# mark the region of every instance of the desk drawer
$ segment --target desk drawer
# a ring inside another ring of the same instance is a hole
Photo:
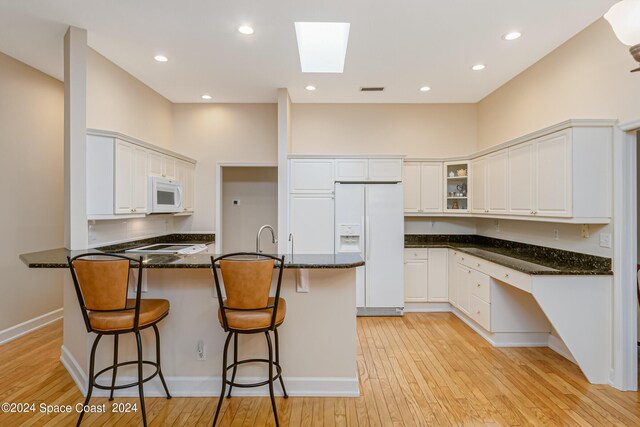
[[[490,296],[490,276],[487,275],[478,271],[472,270],[471,277],[472,282],[471,285],[471,293],[487,303],[491,303]]]
[[[527,274],[505,267],[496,264],[492,264],[490,270],[491,277],[498,280],[520,289],[528,293],[531,293],[532,286],[531,285],[531,276]]]
[[[481,326],[488,331],[491,331],[490,316],[490,304],[482,300],[476,296],[472,294],[470,304],[470,314],[471,318],[475,321]]]

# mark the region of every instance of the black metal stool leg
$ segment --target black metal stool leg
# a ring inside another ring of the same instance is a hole
[[[119,335],[115,333],[114,338],[114,357],[113,366],[114,364],[112,379],[110,394],[109,401],[113,401],[114,388],[115,386],[117,372],[118,350],[118,339]]]
[[[90,365],[88,382],[88,386],[87,395],[83,407],[81,411],[77,422],[77,426],[80,426],[82,420],[84,415],[84,408],[86,408],[90,400],[92,392],[94,385],[94,376],[95,358],[95,354],[98,343],[103,335],[99,333],[93,343],[90,355]]]
[[[268,330],[265,333],[268,345],[269,359],[268,376],[269,374],[269,390],[275,422],[276,427],[279,427],[279,422],[277,412],[276,404],[274,396],[273,381],[273,352],[271,340]]]
[[[237,365],[238,359],[237,361],[238,347],[238,333],[236,332],[237,333],[232,333],[234,336],[234,365],[232,375],[231,383],[233,383],[234,383],[236,375],[237,369]],[[234,384],[230,384],[229,386],[229,390],[227,396],[228,399],[231,395],[231,392]]]
[[[156,343],[156,360],[158,367],[158,373],[167,396],[167,399],[171,399],[172,397],[169,392],[166,382],[163,375],[161,366],[160,349],[160,340],[159,331],[156,324],[153,324],[153,328],[155,333]]]
[[[288,395],[283,381],[282,374],[282,369],[279,362],[279,344],[278,333],[277,328],[274,329],[275,343],[275,363],[279,368],[281,373],[279,379],[283,391],[284,397],[284,398],[288,398]]]
[[[215,427],[219,414],[222,404],[225,392],[227,379],[226,375],[227,369],[227,356],[228,348],[230,341],[231,337],[234,333],[229,332],[225,342],[223,353],[223,361],[222,380],[222,384],[220,397],[217,406],[212,426]]]
[[[139,331],[135,331],[137,345],[138,361],[137,359],[138,371],[138,383],[139,395],[141,406],[141,410],[143,421],[143,425],[146,427],[147,425],[145,405],[144,397],[143,384],[144,376],[143,378],[142,347],[142,343],[141,336]]]

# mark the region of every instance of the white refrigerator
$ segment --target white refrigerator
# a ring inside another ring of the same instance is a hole
[[[358,316],[386,316],[401,315],[404,307],[403,253],[404,241],[403,183],[379,183],[373,184],[351,183],[335,183],[335,253],[360,253],[365,261],[365,266],[357,268],[357,282],[356,297]]]

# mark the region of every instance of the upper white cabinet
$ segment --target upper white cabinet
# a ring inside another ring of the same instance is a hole
[[[534,215],[567,217],[572,215],[571,197],[572,187],[572,140],[570,129],[534,140],[535,152],[535,198]],[[601,161],[607,161],[605,156]]]
[[[164,154],[150,150],[148,153],[148,172],[150,176],[158,176],[173,179],[178,179],[178,163],[180,160]]]
[[[327,254],[334,253],[334,196],[321,194],[311,195],[292,194],[290,200],[290,232],[293,238],[293,249],[295,253],[312,254]]]
[[[295,193],[332,193],[334,190],[334,159],[290,159],[290,192]]]
[[[507,198],[507,183],[508,161],[508,154],[507,150],[502,150],[487,157],[486,164],[486,185],[487,189],[486,198],[488,212],[493,213],[502,214],[506,213],[508,209]]]
[[[485,156],[472,161],[470,167],[470,172],[473,177],[472,192],[473,196],[471,205],[472,205],[471,213],[485,213],[488,211],[486,194],[487,190],[487,161]]]
[[[365,181],[386,182],[398,182],[402,181],[402,159],[396,158],[374,158],[370,159],[358,158],[340,158],[335,160],[335,181],[344,182],[361,182]]]
[[[87,189],[87,214],[89,219],[113,219],[120,215],[143,216],[148,212],[149,176],[163,176],[179,180],[183,186],[183,204],[185,212],[193,212],[195,164],[146,147],[143,143],[134,143],[112,136],[87,134],[87,171],[86,175]]]
[[[507,179],[508,186],[509,214],[514,215],[530,215],[534,212],[535,170],[536,165],[535,150],[535,146],[533,142],[528,142],[509,148],[508,176]]]
[[[115,203],[113,211],[117,214],[147,213],[147,150],[120,140],[116,140],[115,145],[115,161],[114,166],[115,186],[114,195]]]
[[[442,183],[443,177],[443,162],[405,162],[403,175],[404,193],[404,211],[408,213],[441,213],[443,210],[443,197],[442,192],[444,187]]]

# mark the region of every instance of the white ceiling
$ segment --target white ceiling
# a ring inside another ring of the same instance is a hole
[[[87,29],[89,45],[173,102],[203,102],[200,97],[204,92],[212,95],[212,102],[276,102],[276,88],[287,87],[294,102],[365,102],[436,103],[477,102],[603,15],[617,0],[182,0],[1,0],[0,5],[0,50],[59,79],[63,76],[63,36],[69,24]],[[304,74],[300,71],[294,26],[295,21],[351,22],[351,27],[344,74]],[[500,37],[511,30],[523,31],[524,37],[508,43]],[[359,93],[359,86],[385,86],[383,93]],[[236,29],[241,24],[250,24],[256,30],[253,36],[242,35]],[[469,68],[480,61],[488,66],[483,72],[473,72]],[[162,64],[152,59],[158,53],[166,55],[170,61]],[[303,88],[310,83],[318,88],[314,93]],[[433,88],[430,92],[419,92],[424,84]]]

